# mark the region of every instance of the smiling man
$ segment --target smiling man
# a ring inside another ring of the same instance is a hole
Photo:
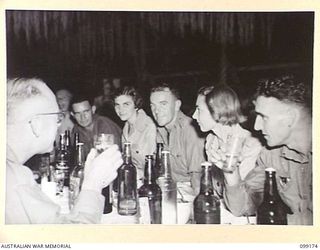
[[[171,164],[173,177],[178,183],[178,188],[180,185],[182,192],[187,191],[190,186],[189,193],[197,194],[199,190],[200,177],[201,171],[201,163],[205,161],[204,154],[204,138],[200,137],[196,129],[192,124],[192,119],[184,114],[180,109],[181,105],[181,102],[179,94],[177,90],[168,84],[161,84],[154,87],[151,91],[150,99],[151,111],[158,125],[157,132],[157,142],[163,142],[166,149],[170,150],[170,162]]]
[[[81,95],[76,95],[72,100],[72,114],[76,121],[76,123],[72,131],[72,134],[79,133],[80,141],[84,143],[84,152],[85,156],[89,153],[90,149],[94,146],[94,136],[101,133],[110,134],[114,135],[114,143],[120,146],[121,136],[121,130],[117,124],[110,119],[106,117],[95,114],[96,107],[91,105],[89,98]]]
[[[312,188],[312,131],[311,100],[310,91],[304,83],[291,78],[281,78],[264,81],[260,84],[257,90],[255,104],[255,110],[257,115],[255,123],[255,129],[261,131],[267,143],[268,147],[262,151],[255,167],[248,175],[244,181],[240,181],[238,170],[226,177],[226,188],[225,199],[230,210],[236,215],[254,214],[263,197],[265,174],[265,168],[271,167],[275,169],[277,174],[277,185],[281,198],[291,209],[294,214],[288,214],[288,224],[305,225],[310,225],[313,223]]]

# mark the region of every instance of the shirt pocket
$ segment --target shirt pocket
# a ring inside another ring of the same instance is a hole
[[[281,173],[278,174],[277,183],[277,187],[279,191],[279,193],[286,193],[291,189],[293,184],[291,183],[293,182],[291,177],[290,177],[286,175],[281,175]]]

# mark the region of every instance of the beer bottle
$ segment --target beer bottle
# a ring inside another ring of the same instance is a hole
[[[69,167],[68,154],[66,150],[65,142],[64,138],[64,134],[60,134],[59,143],[59,147],[57,151],[56,160],[56,171],[55,175],[57,179],[59,192],[62,192],[62,190],[64,186],[69,187]]]
[[[291,210],[282,200],[278,192],[277,188],[276,177],[276,173],[275,169],[271,168],[265,169],[265,173],[264,196],[263,201],[258,208],[257,213],[257,224],[286,225],[287,223],[287,215],[288,213],[292,214]]]
[[[209,162],[204,162],[201,164],[202,168],[202,172],[200,188],[200,192],[194,201],[194,219],[196,224],[220,224],[220,201],[218,197],[214,195],[214,191],[212,181],[212,172],[211,174],[212,164]]]
[[[79,133],[76,132],[74,135],[73,142],[71,148],[71,154],[72,164],[73,162],[72,166],[76,166],[75,165],[77,161],[77,144],[80,142],[79,137]]]
[[[65,148],[67,155],[67,159],[69,166],[73,166],[74,164],[72,156],[73,151],[72,153],[72,149],[71,142],[70,130],[65,130],[64,139]]]
[[[168,151],[162,151],[162,166],[164,170],[164,172],[158,179],[158,183],[161,189],[162,193],[162,224],[177,224],[177,185],[175,181],[173,180],[171,170],[170,162],[169,158],[170,156],[170,152]]]
[[[133,165],[131,157],[131,142],[125,142],[124,145],[124,155],[123,153],[124,162],[122,166],[118,170],[118,213],[121,215],[135,215],[137,212],[137,174],[136,167]]]
[[[70,182],[69,195],[70,207],[73,207],[81,189],[82,184],[84,176],[84,160],[83,143],[78,143],[76,146],[77,150],[76,151],[76,162],[72,172],[70,176]]]
[[[147,224],[161,224],[161,201],[162,197],[160,188],[156,182],[155,173],[153,166],[153,155],[146,155],[145,167],[144,172],[144,184],[140,187],[138,192],[139,196],[139,202],[140,208],[141,218],[148,217],[146,218]],[[150,215],[145,217],[145,214]],[[144,215],[144,210],[146,212]]]

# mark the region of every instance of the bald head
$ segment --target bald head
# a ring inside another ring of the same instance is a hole
[[[33,78],[29,79],[23,78],[19,78],[7,81],[7,144],[13,151],[18,158],[19,162],[23,163],[35,154],[40,154],[48,152],[52,150],[59,123],[58,114],[59,109],[54,94],[44,82],[38,79]]]
[[[48,107],[52,112],[57,109],[57,105],[54,94],[49,88],[42,80],[34,78],[15,78],[17,79],[8,80],[7,85],[7,124],[18,122],[21,120],[38,112],[48,112]],[[34,106],[31,104],[35,102],[46,102],[46,105]]]

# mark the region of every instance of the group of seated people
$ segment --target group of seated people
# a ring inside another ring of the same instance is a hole
[[[246,118],[242,113],[239,98],[234,90],[226,85],[205,86],[199,89],[192,118],[184,114],[181,110],[182,101],[178,90],[171,84],[161,83],[151,88],[149,99],[151,114],[149,115],[142,109],[143,100],[134,86],[123,86],[116,90],[111,97],[114,111],[124,124],[123,129],[109,117],[96,114],[96,107],[87,96],[74,95],[65,89],[59,89],[55,95],[42,80],[33,78],[19,78],[7,80],[7,160],[6,183],[6,224],[55,223],[99,223],[102,213],[104,199],[100,192],[117,177],[117,169],[122,165],[121,150],[122,144],[128,141],[132,143],[132,160],[137,169],[138,182],[143,179],[145,156],[156,152],[156,143],[163,143],[165,149],[170,150],[170,161],[173,177],[181,189],[195,196],[200,192],[201,162],[210,161],[214,166],[214,185],[227,207],[235,216],[254,215],[262,200],[266,168],[271,167],[277,171],[278,187],[281,198],[292,209],[292,214],[288,214],[288,224],[313,225],[312,190],[312,135],[311,98],[308,86],[303,82],[291,77],[281,77],[265,80],[259,84],[253,100],[256,114],[254,129],[261,132],[267,145],[263,145],[253,133],[242,126]],[[82,189],[76,204],[69,214],[61,214],[58,206],[43,194],[33,179],[31,170],[23,165],[33,155],[52,151],[58,133],[63,133],[67,128],[72,134],[79,133],[80,141],[84,142],[87,158]],[[236,134],[244,139],[238,164],[234,171],[223,171],[223,163],[226,157],[224,148],[227,138]],[[98,156],[93,146],[93,137],[100,133],[114,134],[115,144]]]

